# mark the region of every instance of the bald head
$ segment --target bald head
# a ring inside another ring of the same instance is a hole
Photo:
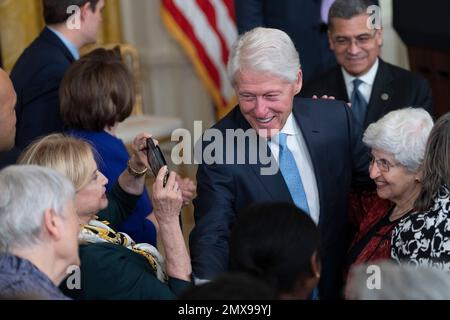
[[[15,138],[16,130],[16,117],[15,113],[16,95],[13,85],[7,73],[0,68],[0,151],[7,151],[13,147]]]

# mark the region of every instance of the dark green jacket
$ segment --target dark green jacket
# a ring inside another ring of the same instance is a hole
[[[68,296],[75,299],[174,299],[184,290],[190,287],[191,283],[177,279],[169,279],[169,283],[165,284],[158,280],[152,268],[143,256],[119,245],[109,243],[81,244],[79,250],[81,265],[81,288],[69,290],[67,286],[74,283],[73,276],[63,281],[60,288]],[[110,222],[110,226],[114,229],[127,217],[127,213],[132,212],[138,197],[124,192],[117,183],[112,189],[108,197],[109,203],[108,208],[98,213],[99,220],[106,220]]]

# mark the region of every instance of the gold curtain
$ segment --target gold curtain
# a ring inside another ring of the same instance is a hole
[[[44,25],[42,14],[42,0],[0,0],[0,45],[4,68],[9,72],[22,52],[40,32]],[[99,33],[98,43],[122,42],[122,30],[119,1],[117,0],[105,0],[106,5],[103,14],[103,26]]]

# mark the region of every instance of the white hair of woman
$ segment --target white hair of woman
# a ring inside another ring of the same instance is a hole
[[[231,50],[228,65],[228,74],[233,86],[236,86],[236,74],[243,70],[247,70],[257,72],[266,72],[280,77],[287,80],[292,83],[296,81],[301,67],[299,55],[290,37],[283,31],[277,29],[258,27],[243,34],[234,44]]]
[[[44,219],[44,214],[47,209],[52,209],[58,216],[64,216],[64,209],[68,201],[73,200],[75,195],[74,187],[69,180],[54,170],[33,165],[27,165],[23,166],[11,166],[0,171],[0,252],[9,252],[21,248],[35,245],[39,243]]]
[[[366,130],[363,137],[363,142],[369,147],[373,149],[377,149],[393,155],[396,161],[397,161],[411,172],[417,172],[423,160],[427,141],[430,132],[433,126],[433,121],[429,113],[421,108],[412,108],[410,107],[390,112],[376,122],[371,124]]]
[[[405,264],[399,264],[389,260],[358,265],[351,269],[350,280],[347,284],[346,295],[348,299],[361,300],[435,300],[450,299],[450,273],[433,268],[417,267]]]
[[[66,177],[52,169],[31,165],[14,165],[6,168],[0,172],[0,268],[0,294],[2,298],[13,299],[68,299],[57,287],[68,274],[70,266],[79,266],[78,244],[79,224],[74,203],[75,199],[75,193],[73,185]]]

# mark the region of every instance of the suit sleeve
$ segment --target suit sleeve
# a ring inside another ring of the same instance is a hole
[[[203,164],[199,166],[197,177],[197,189],[198,197],[194,200],[195,210],[195,226],[190,236],[190,248],[194,277],[202,279],[210,279],[216,275],[228,269],[229,237],[231,226],[235,219],[236,214],[232,204],[234,203],[233,180],[231,171],[231,166],[223,165],[207,165]]]
[[[239,34],[241,34],[252,29],[256,27],[265,25],[264,16],[263,4],[263,0],[239,0],[235,2],[235,9]]]

